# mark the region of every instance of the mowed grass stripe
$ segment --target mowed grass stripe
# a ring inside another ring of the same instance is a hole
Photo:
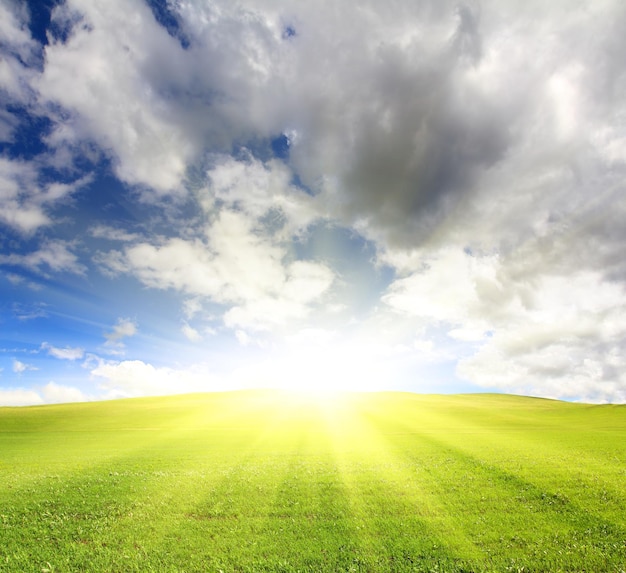
[[[238,560],[251,570],[280,570],[298,562],[314,570],[320,567],[336,568],[338,558],[350,543],[350,516],[345,505],[345,493],[336,487],[335,468],[329,465],[325,455],[323,428],[317,422],[311,409],[291,404],[291,408],[274,413],[272,431],[266,432],[247,457],[229,472],[228,478],[215,486],[206,500],[201,500],[192,513],[180,520],[178,529],[170,532],[165,544],[168,552],[177,554],[180,561],[186,556],[187,567],[227,569],[235,551]],[[203,534],[211,541],[199,562],[193,562],[194,556],[189,545],[195,534]],[[331,475],[332,494],[325,488]]]
[[[547,548],[553,547],[563,557],[559,562],[568,564],[564,570],[577,570],[583,562],[588,570],[603,570],[608,566],[606,555],[621,552],[619,539],[626,539],[624,523],[624,481],[613,481],[614,496],[608,504],[597,498],[598,490],[585,488],[595,494],[591,499],[579,495],[580,478],[576,475],[581,467],[589,472],[587,453],[579,448],[576,456],[568,456],[567,465],[546,436],[532,428],[527,432],[478,432],[476,422],[463,423],[462,419],[449,420],[449,411],[424,413],[427,425],[405,417],[377,420],[376,427],[385,427],[392,448],[403,450],[398,436],[413,436],[403,445],[410,458],[417,440],[416,436],[430,440],[441,455],[426,465],[426,472],[437,476],[435,483],[438,497],[446,501],[448,513],[456,516],[460,527],[482,546],[491,554],[498,543],[518,552],[533,553],[543,570],[552,570],[556,564]],[[443,425],[454,428],[455,432],[431,431]],[[425,461],[422,452],[413,458],[417,466]],[[616,469],[621,464],[614,455],[608,464]],[[595,484],[607,483],[596,474],[592,477]],[[597,456],[592,456],[591,467],[596,469]],[[606,499],[607,493],[603,486],[600,494]],[[624,444],[616,441],[618,451]],[[538,441],[538,435],[543,435],[543,443]],[[496,416],[501,421],[502,411]]]
[[[440,500],[430,494],[429,488],[415,479],[415,473],[390,446],[379,426],[370,422],[351,400],[333,416],[329,416],[336,463],[349,492],[351,505],[364,541],[376,550],[375,554],[385,556],[376,562],[365,564],[381,571],[403,570],[414,567],[418,562],[422,567],[436,568],[445,563],[451,564],[457,559],[471,559],[477,556],[473,545],[465,536],[463,532],[453,527],[450,517],[441,510]],[[421,439],[413,443],[418,449],[422,449]]]
[[[588,406],[508,396],[421,396],[397,393],[350,395],[331,401],[314,403],[275,392],[259,391],[155,398],[103,403],[0,410],[0,571],[418,571],[618,571],[626,569],[625,505],[626,409],[614,406]]]

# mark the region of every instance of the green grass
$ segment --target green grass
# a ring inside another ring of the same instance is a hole
[[[340,571],[533,572],[617,572],[626,570],[626,406],[593,406],[511,396],[487,395],[434,396],[399,393],[355,394],[321,404],[276,393],[254,391],[23,408],[0,408],[0,571],[21,572],[148,572]]]

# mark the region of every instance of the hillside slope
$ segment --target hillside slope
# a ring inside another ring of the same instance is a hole
[[[19,408],[0,409],[0,571],[402,571],[619,571],[626,566],[626,406],[595,406],[505,395],[419,395],[404,393],[349,394],[323,400],[272,391],[248,391]]]

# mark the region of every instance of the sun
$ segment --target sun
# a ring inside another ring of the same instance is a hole
[[[370,391],[381,387],[384,377],[382,365],[377,363],[364,346],[345,343],[330,345],[292,348],[281,357],[277,387],[281,389],[305,395],[318,399],[331,399],[339,394],[350,392]]]

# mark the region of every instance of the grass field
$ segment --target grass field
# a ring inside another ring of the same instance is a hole
[[[318,402],[267,390],[23,408],[0,408],[0,571],[21,572],[147,572],[339,571],[528,572],[617,572],[626,570],[626,406],[593,406],[502,395],[433,396],[400,393],[356,394]]]

